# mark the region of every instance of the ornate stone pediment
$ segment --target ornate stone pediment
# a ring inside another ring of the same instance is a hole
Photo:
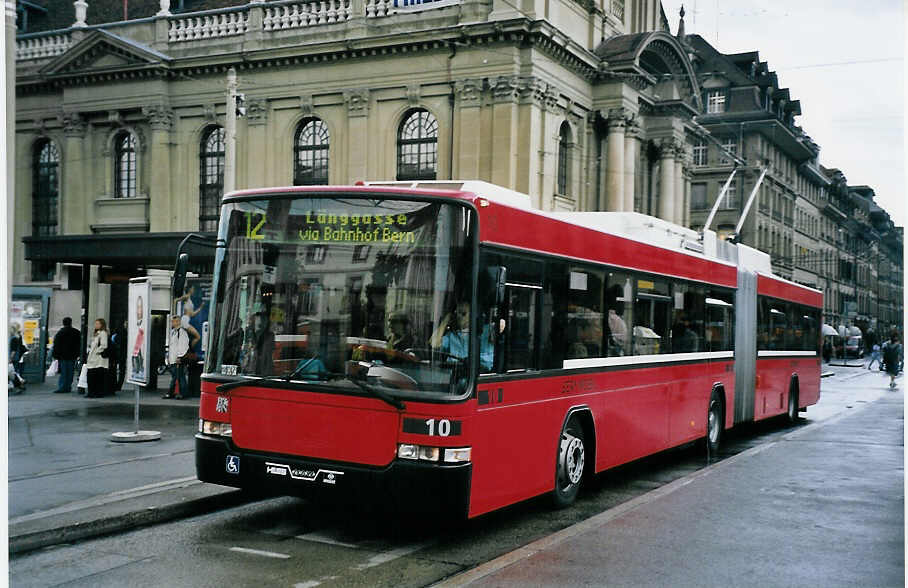
[[[76,77],[97,74],[114,74],[164,69],[168,68],[171,61],[170,57],[151,48],[131,40],[113,34],[103,30],[95,30],[78,43],[74,44],[67,51],[51,61],[41,68],[40,73],[49,78]]]

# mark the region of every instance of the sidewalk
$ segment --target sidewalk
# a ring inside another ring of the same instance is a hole
[[[169,385],[169,376],[159,378],[159,390],[140,392],[139,430],[161,432],[159,441],[123,443],[110,441],[112,433],[135,431],[135,390],[128,384],[115,396],[89,399],[77,394],[54,394],[55,382],[30,383],[24,394],[8,396],[9,460],[8,476],[9,552],[17,553],[55,544],[69,542],[212,510],[249,500],[246,496],[234,489],[199,482],[195,477],[193,436],[198,426],[198,398],[176,400],[160,398]]]
[[[699,471],[568,528],[442,582],[436,586],[774,586],[904,586],[904,378],[900,377],[896,391],[881,390],[878,399],[835,417],[800,428],[777,441],[761,445]],[[832,366],[835,375],[849,381],[867,374],[868,370]],[[885,386],[889,379],[867,377],[865,386]]]

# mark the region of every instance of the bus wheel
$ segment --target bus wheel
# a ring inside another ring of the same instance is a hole
[[[722,401],[717,393],[713,392],[710,399],[708,411],[708,421],[706,443],[708,456],[717,456],[721,441],[723,429],[724,417],[722,407]]]
[[[553,503],[558,508],[565,508],[574,502],[577,496],[581,485],[585,467],[585,449],[583,437],[583,429],[575,419],[571,417],[561,433],[558,458],[557,462],[555,488],[553,492]]]
[[[790,423],[796,423],[799,417],[798,406],[798,391],[796,386],[793,383],[789,392],[787,418]]]

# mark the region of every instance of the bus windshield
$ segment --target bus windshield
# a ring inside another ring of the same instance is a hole
[[[459,203],[387,198],[387,194],[351,197],[305,195],[300,197],[278,195],[265,199],[233,202],[223,205],[215,270],[215,307],[207,369],[209,374],[266,378],[308,383],[321,390],[374,395],[396,405],[396,397],[427,398],[462,396],[467,390],[471,364],[470,303],[475,231],[474,211]]]

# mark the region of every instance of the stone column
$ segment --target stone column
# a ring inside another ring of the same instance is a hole
[[[480,114],[482,79],[467,79],[455,81],[455,90],[457,102],[457,129],[458,135],[455,168],[451,173],[451,177],[465,179],[481,178],[480,161],[482,129]]]
[[[674,142],[672,138],[663,138],[656,143],[660,151],[660,187],[658,213],[658,217],[672,222],[675,211],[674,192],[674,159],[675,155]]]
[[[94,197],[89,191],[85,177],[85,165],[87,156],[84,148],[87,124],[80,114],[75,112],[65,112],[60,116],[64,134],[64,151],[62,155],[62,175],[59,212],[60,234],[89,234],[89,225]]]
[[[585,135],[584,145],[585,145],[584,161],[581,178],[583,186],[582,190],[583,194],[582,204],[577,208],[582,211],[592,211],[596,210],[596,201],[597,195],[596,191],[597,181],[596,175],[597,171],[596,150],[597,145],[596,138],[596,119],[595,110],[587,113],[583,121],[582,125]]]
[[[630,117],[625,130],[625,143],[624,166],[625,170],[624,181],[624,187],[623,210],[630,212],[635,211],[635,194],[636,164],[639,156],[640,142],[643,132],[635,117]]]
[[[607,145],[606,188],[606,211],[623,211],[625,204],[624,186],[625,168],[625,130],[626,124],[624,108],[617,108],[609,110],[607,121],[608,126]]]
[[[14,271],[13,252],[15,244],[15,228],[16,161],[18,157],[16,151],[16,105],[15,82],[16,72],[15,57],[16,19],[16,3],[8,0],[5,3],[5,27],[4,31],[6,47],[4,63],[5,71],[5,117],[6,127],[5,131],[6,152],[5,163],[6,209],[8,228],[6,232],[7,286],[7,300],[11,300],[12,284],[16,281]],[[60,227],[62,232],[62,218]]]
[[[177,215],[177,203],[173,202],[173,193],[170,185],[171,171],[170,136],[173,124],[173,110],[165,105],[144,106],[142,112],[148,118],[151,129],[149,167],[149,174],[141,174],[148,179],[149,212],[149,232],[168,232],[183,229],[198,229],[197,222],[191,226],[181,227],[179,220],[188,221],[184,219],[178,219],[178,216],[188,216],[188,214]]]
[[[691,173],[692,159],[692,154],[689,149],[685,149],[683,163],[682,182],[684,187],[685,201],[683,221],[683,225],[686,227],[691,227],[691,202],[690,198],[691,192],[691,181],[692,177]]]
[[[368,180],[370,176],[368,168],[368,153],[371,142],[368,137],[368,120],[370,96],[367,88],[344,90],[344,99],[348,110],[347,125],[348,131],[346,143],[348,154],[347,158],[348,166],[346,182],[351,183],[362,180]],[[396,179],[396,168],[391,173],[391,177]],[[378,173],[375,177],[384,177],[384,173]],[[396,156],[392,156],[392,160],[396,163]]]
[[[269,101],[265,98],[248,98],[246,102],[247,139],[245,147],[246,163],[246,180],[245,187],[263,187],[267,185],[266,178],[267,171],[266,162],[272,161],[267,134],[267,127],[269,108]]]
[[[492,151],[491,182],[513,189],[517,186],[517,178],[516,171],[518,156],[518,130],[522,134],[523,129],[518,129],[518,81],[516,76],[502,76],[490,81],[493,98]],[[528,154],[532,147],[528,142],[520,152]],[[530,136],[525,136],[528,141]]]
[[[680,225],[685,225],[684,221],[686,214],[687,203],[685,198],[686,194],[683,176],[686,149],[684,143],[676,142],[675,149],[674,176],[674,189],[675,209],[673,222]]]
[[[560,133],[560,117],[556,116],[559,94],[557,90],[553,85],[545,83],[544,90],[538,101],[541,119],[538,154],[539,158],[539,164],[538,183],[534,191],[530,191],[530,195],[538,194],[541,209],[551,211],[555,210],[555,195],[557,188],[558,156]],[[566,170],[568,182],[567,188],[570,190],[571,181],[570,168]],[[573,143],[568,146],[569,154],[573,149]],[[563,196],[573,196],[573,194],[567,194]],[[541,88],[542,82],[538,82]]]

